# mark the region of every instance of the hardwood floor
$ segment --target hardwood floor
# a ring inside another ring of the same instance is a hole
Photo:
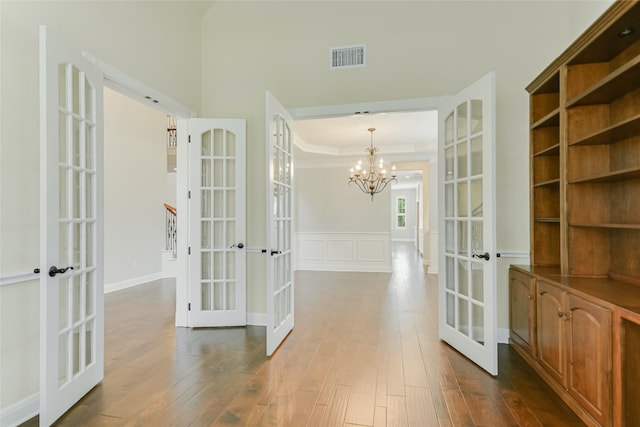
[[[175,288],[173,280],[163,280],[106,295],[105,380],[57,422],[61,426],[218,426],[233,425],[290,426],[582,426],[579,420],[507,345],[500,345],[500,371],[498,377],[491,377],[437,338],[437,277],[426,274],[411,244],[395,244],[394,249],[394,273],[296,272],[296,327],[272,358],[265,358],[265,332],[263,327],[208,329],[174,328]]]

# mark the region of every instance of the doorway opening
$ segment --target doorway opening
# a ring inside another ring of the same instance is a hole
[[[443,98],[424,99],[297,109],[292,110],[296,135],[295,167],[296,171],[298,269],[339,269],[347,271],[391,271],[391,242],[395,240],[412,241],[432,274],[437,274],[437,171],[438,107]],[[367,130],[370,126],[376,129],[372,144],[378,148],[377,159],[383,158],[386,166],[395,165],[398,182],[371,198],[347,184],[349,169],[360,160],[366,161],[365,147],[370,144]],[[411,211],[406,215],[413,220],[401,228],[396,222],[396,193],[412,188]],[[333,233],[342,233],[341,240],[350,242],[346,245],[334,243],[337,239]],[[374,241],[380,241],[378,253]]]

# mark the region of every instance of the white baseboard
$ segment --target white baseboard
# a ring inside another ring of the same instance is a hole
[[[162,272],[158,272],[149,275],[141,276],[129,279],[119,282],[112,283],[105,285],[104,290],[105,293],[108,293],[132,287],[156,280],[164,278]]]
[[[39,393],[37,392],[7,407],[0,410],[0,426],[9,427],[14,427],[19,425],[38,415],[39,411]]]
[[[368,272],[391,273],[393,272],[392,268],[384,266],[370,265],[320,265],[322,266],[314,265],[306,265],[302,264],[297,267],[297,270],[306,271],[322,271],[345,272]]]
[[[267,313],[253,313],[247,312],[246,316],[247,324],[247,325],[258,326],[267,326]]]
[[[498,327],[497,334],[497,340],[499,344],[508,344],[509,342],[510,332],[509,334],[509,329],[499,328]]]

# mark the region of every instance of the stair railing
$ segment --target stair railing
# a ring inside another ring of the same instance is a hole
[[[165,212],[165,218],[166,216],[165,224],[166,250],[171,250],[175,258],[177,254],[177,209],[174,207],[164,202]]]

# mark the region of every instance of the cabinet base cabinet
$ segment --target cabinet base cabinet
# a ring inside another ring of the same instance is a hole
[[[541,276],[533,274],[528,275],[513,266],[510,270],[510,291],[522,292],[522,283],[532,282],[529,288],[535,290],[535,315],[530,330],[536,331],[537,352],[528,351],[520,342],[521,338],[513,335],[513,331],[522,330],[511,326],[511,345],[517,352],[588,426],[613,426],[613,412],[613,353],[612,309],[606,304],[600,305],[584,297],[562,282],[559,276]],[[638,404],[634,405],[640,385],[640,377],[637,373],[632,379],[625,382],[621,394],[627,396],[626,407],[634,406],[626,418],[630,422],[616,425],[640,426],[640,412],[633,413]],[[640,350],[640,327],[628,327],[623,339],[629,341],[625,358],[626,368],[637,371],[640,367],[637,355]],[[511,321],[525,318],[523,306],[510,305],[510,317]],[[511,295],[509,300],[519,302],[523,297]]]

